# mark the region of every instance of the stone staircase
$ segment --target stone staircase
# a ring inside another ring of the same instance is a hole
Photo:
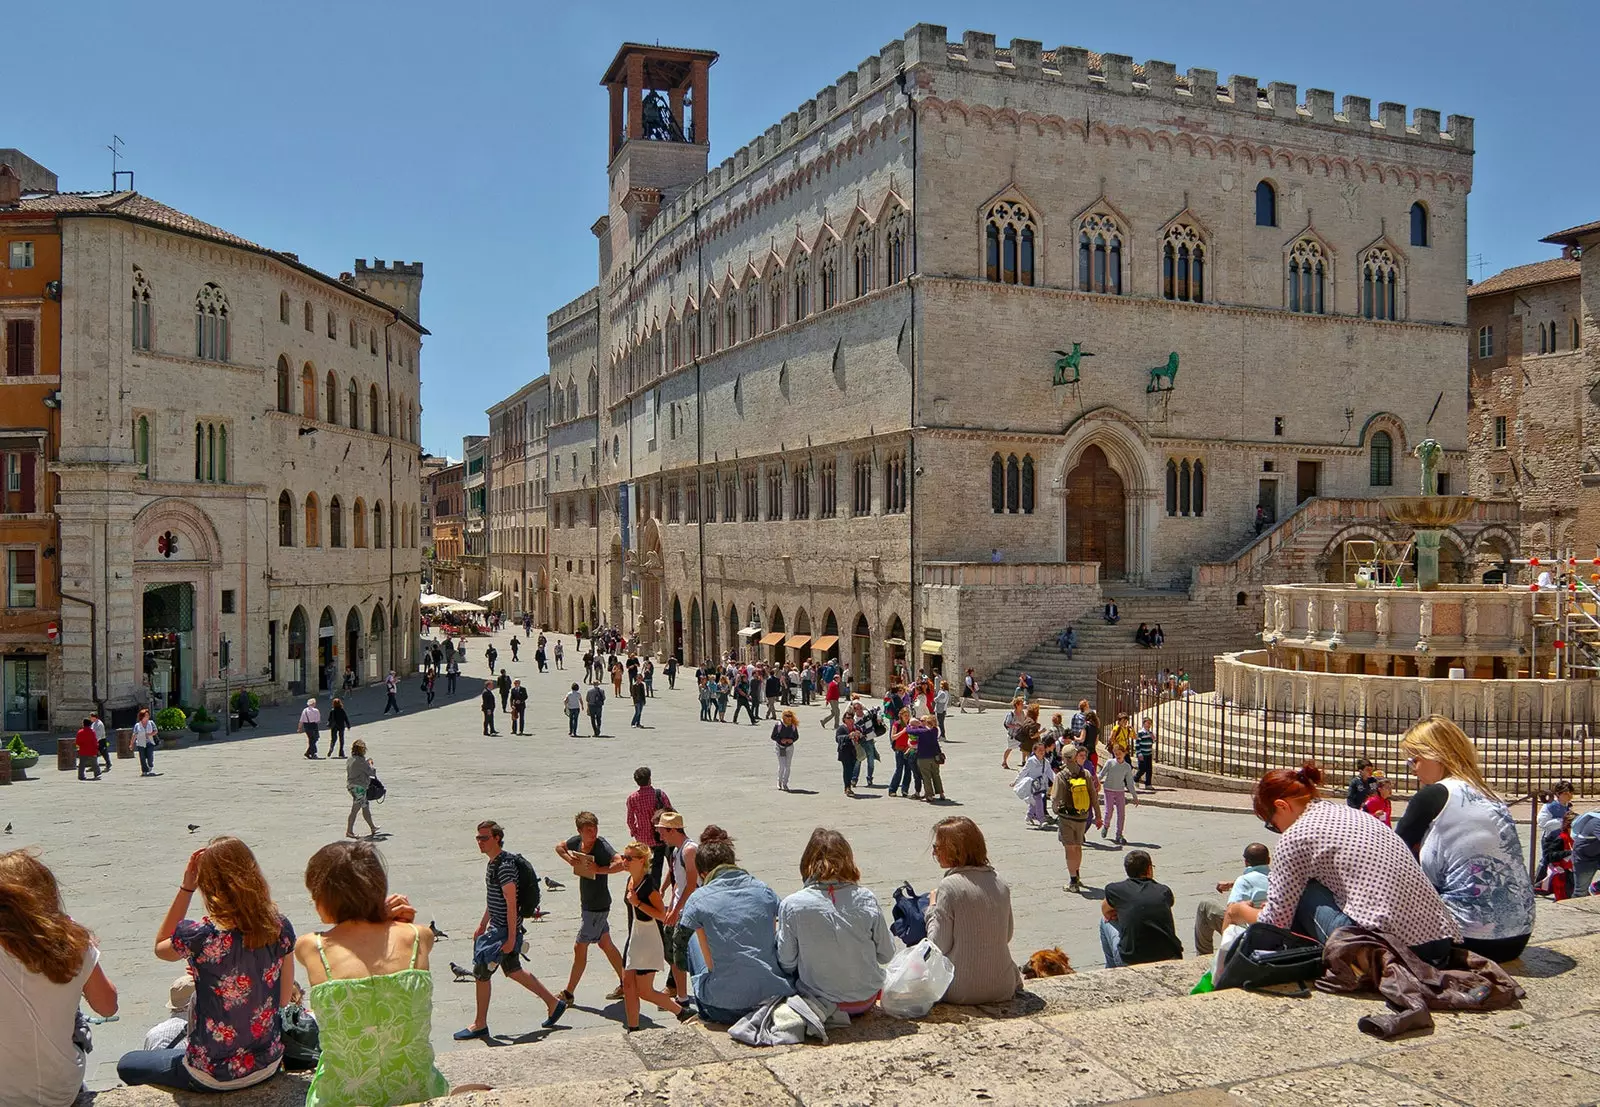
[[[540,1032],[438,1055],[438,1064],[452,1085],[492,1085],[433,1102],[452,1107],[635,1107],[645,1103],[675,1107],[846,1107],[941,1107],[958,1104],[1165,1104],[1169,1107],[1390,1107],[1402,1104],[1501,1107],[1524,1103],[1593,1104],[1600,1096],[1600,1047],[1594,1024],[1600,989],[1600,898],[1538,904],[1534,941],[1521,958],[1505,966],[1527,993],[1517,1005],[1493,1012],[1434,1012],[1434,1030],[1386,1042],[1360,1032],[1356,1020],[1384,1008],[1379,996],[1226,991],[1191,997],[1187,992],[1208,965],[1198,959],[1109,970],[1080,966],[1076,975],[1031,982],[1011,1001],[978,1007],[938,1006],[923,1020],[902,1021],[874,1012],[831,1034],[829,1044],[751,1048],[735,1042],[720,1028],[690,1023],[625,1035],[615,1026],[583,1031]],[[216,1102],[231,1107],[302,1107],[307,1078],[301,1073],[221,1096],[124,1087],[80,1096],[78,1107],[168,1107]]]
[[[1095,678],[1100,668],[1113,661],[1136,655],[1149,657],[1158,668],[1161,664],[1152,654],[1135,646],[1134,635],[1140,623],[1160,624],[1166,636],[1165,654],[1183,655],[1187,664],[1195,657],[1249,648],[1259,643],[1259,620],[1251,608],[1235,610],[1221,604],[1196,602],[1179,592],[1142,590],[1112,583],[1101,585],[1104,596],[1117,599],[1122,620],[1114,626],[1105,623],[1097,611],[1074,624],[1078,644],[1070,661],[1060,652],[1053,635],[995,673],[983,676],[982,689],[986,700],[1008,700],[1022,671],[1033,676],[1036,698],[1047,704],[1070,705],[1083,698],[1094,700]]]

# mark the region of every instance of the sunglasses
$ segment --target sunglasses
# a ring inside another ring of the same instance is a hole
[[[1264,825],[1265,829],[1270,832],[1276,834],[1281,834],[1282,832],[1271,820],[1265,820]]]
[[[476,835],[476,841],[482,842],[491,840],[492,835],[484,834]]]

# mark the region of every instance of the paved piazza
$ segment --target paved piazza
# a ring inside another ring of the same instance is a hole
[[[452,982],[448,962],[470,963],[472,933],[484,908],[483,862],[472,839],[477,820],[491,816],[507,826],[507,846],[568,887],[543,896],[549,918],[528,925],[532,970],[554,990],[566,981],[578,913],[576,879],[552,856],[555,842],[573,833],[572,816],[585,807],[601,815],[601,832],[619,848],[627,839],[622,807],[635,767],[646,763],[694,832],[712,821],[731,831],[743,865],[784,896],[798,887],[797,859],[811,827],[839,827],[850,837],[867,882],[886,905],[902,879],[924,892],[937,881],[928,832],[937,818],[958,812],[975,818],[988,836],[993,862],[1012,887],[1016,917],[1015,956],[1059,944],[1080,970],[1099,968],[1098,899],[1063,894],[1064,862],[1053,832],[1029,831],[999,763],[1001,713],[952,715],[945,781],[953,802],[937,807],[883,796],[888,770],[854,800],[846,799],[818,707],[806,709],[789,794],[777,793],[769,726],[700,723],[691,677],[669,692],[660,673],[642,733],[628,728],[631,709],[609,700],[603,739],[569,740],[559,700],[574,670],[537,675],[529,649],[511,665],[507,633],[495,636],[501,666],[530,685],[529,736],[514,739],[502,714],[499,738],[482,738],[478,704],[487,638],[471,639],[469,667],[453,700],[441,695],[426,709],[412,679],[402,691],[403,715],[382,720],[382,687],[362,689],[352,699],[353,737],[364,738],[391,796],[375,808],[393,884],[451,936],[435,947],[435,1045],[454,1049],[450,1033],[471,1020],[473,988]],[[163,1016],[167,986],[181,966],[156,961],[150,944],[191,850],[215,834],[238,834],[257,852],[281,905],[300,933],[317,922],[302,883],[305,861],[316,848],[341,836],[348,806],[342,762],[306,762],[289,707],[265,711],[258,731],[158,753],[159,778],[140,779],[135,760],[120,760],[100,784],[81,783],[43,758],[31,781],[0,789],[0,821],[15,825],[4,847],[37,846],[63,883],[69,909],[98,934],[108,972],[121,991],[120,1020],[97,1028],[89,1087],[113,1086],[115,1060]],[[1175,888],[1179,930],[1189,945],[1195,902],[1218,881],[1237,872],[1242,845],[1262,834],[1253,820],[1234,814],[1143,808],[1131,812],[1129,841],[1153,848],[1157,878]],[[621,1004],[603,1000],[616,979],[595,951],[565,1026],[580,1027],[620,1018]],[[499,1036],[523,1036],[536,1029],[544,1008],[534,997],[497,979],[489,1026]],[[1094,850],[1092,835],[1082,874],[1093,887],[1123,876],[1118,852]],[[613,933],[624,930],[620,878],[613,878]]]

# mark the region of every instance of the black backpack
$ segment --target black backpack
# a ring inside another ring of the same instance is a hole
[[[522,918],[532,918],[540,915],[541,899],[540,879],[531,862],[519,854],[511,854],[517,870],[517,917]]]
[[[1285,984],[1297,984],[1303,994],[1323,973],[1323,946],[1313,939],[1270,924],[1255,922],[1247,926],[1226,955],[1220,975],[1213,982],[1216,990],[1236,987],[1249,990]]]

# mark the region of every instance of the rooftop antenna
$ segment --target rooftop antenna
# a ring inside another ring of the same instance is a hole
[[[1486,265],[1482,253],[1472,255],[1469,259],[1469,266],[1476,269],[1477,273],[1477,279],[1481,281],[1483,272]]]
[[[105,147],[112,153],[113,173],[113,192],[118,191],[118,184],[121,176],[128,176],[128,190],[133,191],[133,171],[119,171],[118,166],[121,156],[121,148],[125,145],[120,137],[114,134],[112,143]]]

